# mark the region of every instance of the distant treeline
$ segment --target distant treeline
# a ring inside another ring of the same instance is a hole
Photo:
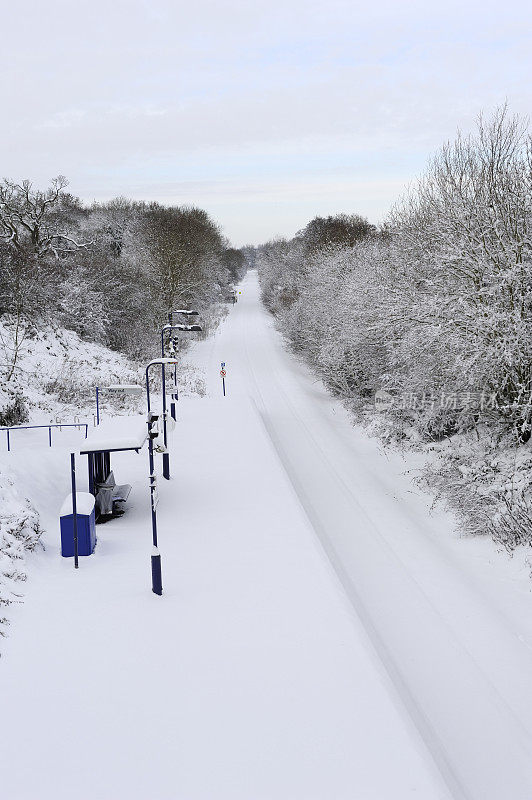
[[[361,217],[345,215],[316,219],[291,240],[273,241],[259,248],[258,261],[264,301],[277,317],[295,349],[304,355],[336,393],[355,402],[369,400],[379,388],[387,390],[396,400],[387,415],[398,435],[413,426],[422,437],[437,440],[456,431],[468,430],[482,422],[501,424],[523,442],[530,437],[532,418],[532,144],[526,122],[510,116],[503,107],[488,122],[480,118],[476,134],[445,145],[432,160],[425,173],[378,230]]]
[[[29,181],[19,183],[9,180],[0,181],[0,316],[13,334],[3,347],[1,371],[8,382],[16,368],[17,348],[38,324],[59,325],[76,331],[81,337],[104,344],[135,358],[153,355],[155,335],[170,308],[194,306],[202,312],[207,322],[214,310],[229,299],[231,286],[242,278],[253,255],[253,248],[232,249],[218,227],[205,211],[195,207],[168,207],[155,203],[135,202],[122,198],[87,207],[68,192],[66,178],[58,177],[45,190],[35,189]]]
[[[532,545],[532,458],[529,445],[532,427],[532,141],[527,122],[510,116],[504,107],[486,121],[480,117],[476,134],[448,143],[434,156],[422,178],[394,208],[379,231],[359,216],[340,215],[315,219],[291,240],[273,241],[259,248],[257,259],[264,300],[294,348],[301,353],[335,393],[361,418],[367,417],[384,438],[414,442],[432,453],[424,472],[432,488],[442,493],[464,519],[467,531],[490,534],[510,552],[518,545]]]

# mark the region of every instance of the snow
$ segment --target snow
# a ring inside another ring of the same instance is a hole
[[[36,547],[39,540],[40,532],[38,515],[32,507],[20,497],[12,480],[1,469],[0,474],[0,609],[0,645],[6,635],[9,622],[9,611],[15,603],[22,602],[23,593],[22,586],[26,579],[25,564],[25,555]]]
[[[103,422],[96,428],[90,431],[87,438],[81,447],[81,453],[118,450],[137,449],[142,448],[147,438],[147,425],[145,417],[135,416],[114,417]]]
[[[352,614],[308,529],[307,522],[282,473],[253,406],[245,399],[227,408],[219,400],[183,401],[182,420],[172,451],[173,482],[159,480],[159,547],[162,558],[164,594],[160,599],[150,593],[151,536],[148,493],[148,459],[120,453],[114,459],[133,487],[126,515],[98,528],[97,552],[75,573],[71,561],[60,563],[56,531],[32,566],[30,598],[14,623],[16,632],[7,649],[1,702],[8,739],[1,751],[3,784],[9,798],[68,798],[79,784],[88,797],[171,798],[351,797],[353,788],[376,800],[394,788],[394,797],[410,797],[415,788],[427,800],[446,797],[420,743],[403,724],[361,626]],[[230,437],[239,430],[238,445]]]
[[[95,499],[93,495],[87,492],[76,492],[76,510],[77,514],[86,515],[90,515],[94,509]],[[71,515],[73,512],[73,505],[72,501],[73,495],[69,494],[64,501],[59,512],[59,516]]]
[[[176,358],[165,357],[161,357],[153,360],[148,364],[148,368],[154,365],[172,365],[180,363]]]
[[[116,393],[123,392],[127,394],[141,394],[145,391],[144,387],[137,384],[117,384],[104,387],[100,387],[99,391],[118,392]]]
[[[90,415],[95,414],[95,387],[99,384],[133,383],[137,376],[137,367],[122,354],[112,351],[101,345],[83,340],[74,332],[59,328],[54,330],[47,328],[36,333],[34,337],[26,339],[21,349],[11,389],[24,395],[32,405],[32,422],[72,422],[75,415],[79,413],[80,405],[85,409],[90,406]],[[9,342],[10,333],[8,327],[0,320],[0,342]],[[0,388],[0,409],[7,399]]]
[[[16,608],[0,668],[0,764],[3,794],[11,800],[84,797],[168,800],[381,800],[470,798],[474,800],[528,800],[532,794],[530,733],[532,704],[532,597],[526,569],[499,556],[489,540],[460,540],[448,516],[429,514],[430,499],[412,488],[404,461],[351,425],[346,413],[285,349],[270,317],[259,305],[257,277],[252,271],[243,283],[240,300],[216,335],[192,347],[189,358],[204,369],[208,397],[179,399],[177,426],[169,441],[172,480],[165,482],[157,459],[158,525],[164,592],[160,598],[150,592],[151,528],[147,453],[116,452],[112,466],[133,486],[124,516],[98,527],[97,551],[75,571],[71,559],[61,559],[57,514],[69,484],[68,447],[33,449],[31,471],[22,447],[10,455],[10,469],[40,512],[46,548],[31,557],[26,603]],[[218,366],[225,360],[227,396],[223,398]]]

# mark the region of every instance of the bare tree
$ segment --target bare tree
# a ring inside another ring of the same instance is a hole
[[[49,188],[45,191],[35,190],[28,179],[18,183],[5,179],[0,184],[0,239],[14,249],[19,250],[29,245],[35,256],[39,259],[51,253],[58,259],[60,255],[71,253],[89,246],[90,242],[76,240],[66,225],[73,222],[75,199],[63,191],[68,184],[65,177],[59,176],[52,180]]]

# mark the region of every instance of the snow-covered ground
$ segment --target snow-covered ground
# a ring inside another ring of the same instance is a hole
[[[502,559],[488,539],[460,540],[448,516],[430,514],[430,500],[414,489],[401,456],[385,455],[378,442],[351,425],[346,413],[285,349],[270,317],[260,306],[257,276],[251,271],[243,283],[240,300],[216,335],[195,347],[188,357],[204,369],[208,397],[180,399],[178,421],[171,443],[172,481],[160,480],[159,539],[163,565],[164,597],[150,593],[151,537],[146,452],[117,454],[112,459],[116,480],[133,484],[126,515],[98,527],[98,550],[76,570],[59,555],[58,512],[68,488],[68,447],[12,452],[9,466],[41,514],[46,549],[31,556],[26,602],[15,609],[0,668],[0,768],[2,795],[13,800],[80,798],[282,800],[399,800],[412,797],[529,800],[532,795],[531,747],[532,693],[532,596],[527,572],[519,562]],[[221,397],[220,361],[227,362],[227,397]]]
[[[138,374],[138,367],[122,354],[95,343],[83,340],[74,332],[61,328],[52,329],[48,327],[36,332],[33,336],[25,339],[20,348],[13,376],[9,384],[9,394],[21,393],[27,402],[32,423],[51,422],[71,422],[75,415],[91,419],[95,412],[95,386],[134,382]],[[11,328],[0,321],[0,356],[4,363],[13,360]],[[0,409],[8,400],[6,383],[0,390]],[[5,444],[1,440],[0,450]]]

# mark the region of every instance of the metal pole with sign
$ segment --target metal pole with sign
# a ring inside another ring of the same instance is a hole
[[[149,443],[149,472],[150,494],[152,526],[152,552],[151,556],[152,590],[157,595],[162,595],[162,575],[161,556],[158,547],[157,516],[156,512],[158,500],[153,448],[153,441],[157,434],[154,434],[153,425],[158,420],[158,415],[151,411],[149,380],[149,371],[152,366],[159,365],[164,369],[168,364],[176,364],[176,359],[162,358],[150,362],[146,369],[147,418]]]
[[[161,556],[158,547],[157,524],[156,507],[157,509],[158,499],[153,451],[153,423],[157,420],[157,416],[148,411],[148,417],[147,422],[148,426],[149,468],[150,502],[151,506],[152,534],[151,570],[152,578],[152,592],[160,596],[162,594],[162,575]]]
[[[103,391],[111,394],[135,394],[139,395],[143,393],[145,389],[141,386],[136,384],[117,384],[104,387],[96,387],[96,422],[98,426],[100,423],[100,396]]]
[[[178,314],[188,316],[198,316],[199,312],[192,310],[177,310],[168,312],[169,322],[163,328],[161,332],[161,355],[164,359],[165,353],[164,337],[167,332],[172,337],[172,331],[189,332],[201,332],[203,328],[199,325],[195,325],[173,324],[173,315]],[[174,399],[178,401],[177,370],[176,365],[174,368]],[[171,344],[175,348],[177,344],[177,336],[175,339],[171,338]],[[172,414],[175,420],[175,405]],[[163,382],[166,380],[163,375]]]
[[[162,401],[163,435],[164,445],[166,449],[168,445],[167,428],[167,416],[166,393],[166,369],[164,364],[162,367]],[[170,332],[175,327],[170,324],[165,325],[161,331],[161,358],[165,360],[165,333]],[[170,479],[170,469],[169,454],[168,451],[163,453],[163,477],[168,480]],[[171,362],[174,364],[174,369],[176,370],[177,361],[175,359]]]
[[[74,546],[74,564],[76,570],[79,566],[78,554],[79,555],[78,537],[77,518],[77,505],[76,482],[76,476],[75,453],[71,452],[71,481],[72,503],[73,530]]]
[[[226,394],[225,379],[227,373],[225,367],[226,366],[225,362],[221,362],[220,377],[221,375],[222,381],[223,395],[225,398]]]

